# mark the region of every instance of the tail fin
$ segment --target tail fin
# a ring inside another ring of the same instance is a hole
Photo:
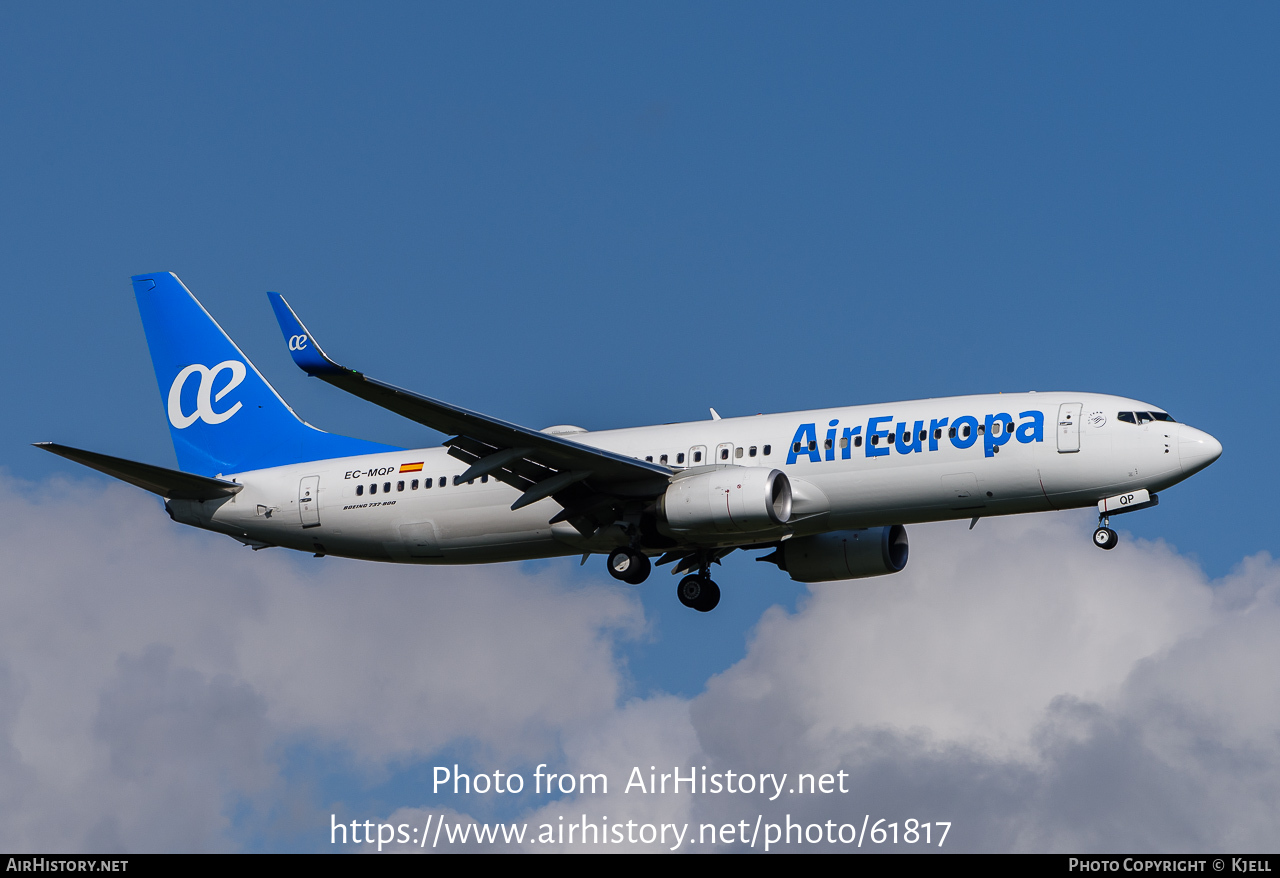
[[[240,472],[308,461],[395,450],[392,446],[326,433],[302,422],[184,285],[174,274],[166,272],[134,276],[132,280],[180,469],[207,476]]]

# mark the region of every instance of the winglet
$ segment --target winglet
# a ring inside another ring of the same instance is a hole
[[[279,293],[268,292],[268,296],[294,362],[306,373],[313,376],[346,371],[326,355],[286,301]]]

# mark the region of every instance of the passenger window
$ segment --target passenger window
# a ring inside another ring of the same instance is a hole
[[[685,453],[677,453],[677,463],[682,465],[685,461]]]
[[[693,462],[698,463],[696,462],[701,462],[702,458],[702,451],[695,451],[693,457]]]
[[[799,453],[802,447],[800,442],[795,442],[793,445],[793,453]]]
[[[963,430],[962,438],[969,438],[971,431],[971,427],[966,424]]]
[[[833,446],[833,441],[830,437],[824,441],[824,449],[831,449]]]
[[[438,487],[445,487],[447,483],[446,477],[439,477]]]
[[[749,449],[749,457],[753,457],[757,456],[757,447],[752,445]]]
[[[389,493],[391,489],[391,482],[386,482],[383,486],[384,493]]]
[[[951,427],[948,431],[948,438],[955,438],[957,434],[956,427]]]
[[[423,480],[423,488],[428,489],[432,488],[434,480],[433,478],[428,478]]]
[[[452,482],[454,486],[458,486],[460,483],[460,476],[456,475],[452,477]]]
[[[356,485],[356,496],[362,496],[364,492],[364,488],[363,485]]]
[[[938,440],[942,438],[942,428],[937,428],[934,432],[934,440]]]
[[[1006,433],[1012,433],[1014,430],[1014,424],[1011,422],[1007,422],[1005,425],[1005,429]]]
[[[872,445],[876,447],[879,443],[879,438],[880,438],[879,434],[873,434],[870,439]]]
[[[927,431],[922,429],[919,435],[919,440],[924,441],[927,437]]]
[[[405,489],[405,482],[402,480],[397,482],[397,491],[402,493]]]
[[[978,435],[985,435],[985,424],[979,424],[978,427]]]
[[[862,447],[862,438],[860,435],[854,437],[854,447]]]
[[[816,451],[817,447],[816,440],[809,440],[808,447],[809,451]]]
[[[1130,412],[1120,412],[1117,416],[1118,420],[1132,424],[1136,424],[1137,422],[1134,413]]]
[[[489,477],[486,473],[486,475],[482,475],[481,480],[482,483],[487,483]]]
[[[668,455],[664,454],[660,456],[659,462],[665,466],[668,462]]]
[[[839,447],[842,449],[848,448],[849,444],[849,436],[844,436],[839,441]]]
[[[721,460],[727,460],[729,455],[728,449],[720,449],[720,456]]]
[[[376,494],[377,492],[377,484],[375,483],[370,485],[370,494]]]
[[[415,479],[411,481],[411,490],[417,490],[419,487],[419,479]]]
[[[735,458],[740,458],[743,456],[744,450],[740,445],[735,451]]]
[[[653,462],[653,455],[649,455],[645,457],[645,461],[648,462]]]
[[[763,455],[767,456],[771,454],[771,445],[767,444],[763,446]]]

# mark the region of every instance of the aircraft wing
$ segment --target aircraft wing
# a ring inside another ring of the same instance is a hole
[[[241,490],[243,486],[237,483],[183,472],[43,441],[35,446],[139,487],[168,499],[208,500],[229,497]]]
[[[489,474],[523,492],[511,508],[517,509],[551,495],[565,508],[553,521],[567,520],[583,532],[594,531],[598,524],[586,525],[586,518],[597,522],[612,499],[655,497],[666,489],[673,469],[582,444],[500,420],[382,382],[336,363],[326,354],[279,293],[267,293],[295,363],[308,374],[373,403],[452,437],[445,442],[451,455],[471,465],[461,478],[467,480]]]

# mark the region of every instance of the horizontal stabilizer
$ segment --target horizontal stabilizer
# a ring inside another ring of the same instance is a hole
[[[210,478],[43,441],[35,446],[169,499],[208,500],[229,497],[242,489],[242,485],[220,479]]]

